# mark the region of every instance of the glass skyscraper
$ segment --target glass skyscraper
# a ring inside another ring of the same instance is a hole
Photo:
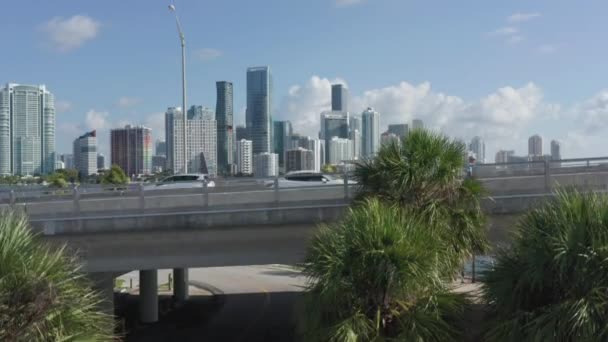
[[[285,158],[285,153],[289,148],[288,144],[289,138],[292,134],[292,126],[290,121],[274,121],[273,126],[273,147],[274,153],[278,154],[279,158],[279,166],[284,168]]]
[[[233,83],[225,81],[220,81],[216,83],[217,94],[216,107],[217,135],[217,153],[218,173],[229,175],[233,173],[234,165],[234,142],[233,119]]]
[[[332,106],[332,111],[337,111],[348,112],[348,107],[347,103],[348,101],[348,89],[342,84],[333,84],[332,87],[332,102],[331,100]]]
[[[272,131],[272,79],[269,66],[257,67],[248,68],[247,73],[247,98],[246,123],[249,139],[252,140],[252,151],[254,155],[261,153],[268,153],[272,152],[272,141],[271,137]]]
[[[371,107],[365,110],[362,114],[362,156],[366,158],[372,157],[379,151],[381,139],[380,134],[379,122],[380,114]]]
[[[325,162],[330,163],[329,148],[330,148],[329,144],[332,138],[336,137],[344,139],[349,139],[349,120],[348,112],[335,112],[323,112],[320,117],[321,127],[319,138],[325,141]]]
[[[34,86],[14,84],[8,84],[0,90],[0,175],[31,175],[52,173],[55,168],[55,117],[54,98],[44,85]]]

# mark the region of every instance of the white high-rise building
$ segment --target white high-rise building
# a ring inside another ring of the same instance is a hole
[[[285,151],[285,164],[286,162],[285,170],[286,172],[299,171],[314,171],[314,155],[313,151],[300,147],[299,148]]]
[[[561,147],[559,141],[555,140],[552,140],[551,143],[551,160],[560,160],[562,159],[561,152]]]
[[[321,112],[320,119],[320,127],[319,138],[325,141],[325,162],[329,162],[328,156],[329,152],[328,148],[330,140],[334,137],[348,139],[349,135],[349,116],[348,112],[334,111]]]
[[[52,173],[55,169],[55,117],[54,98],[44,85],[36,86],[13,84],[8,84],[0,90],[0,175],[24,175],[47,174]]]
[[[475,136],[471,141],[470,145],[469,146],[469,150],[475,154],[476,161],[478,164],[482,164],[486,162],[485,157],[485,144],[484,140],[480,137],[479,136]]]
[[[542,137],[539,135],[534,135],[529,138],[528,145],[528,155],[531,157],[539,157],[543,155],[542,150]]]
[[[265,152],[263,153],[259,153],[254,156],[254,176],[262,178],[270,177],[274,177],[278,176],[278,154]]]
[[[393,133],[387,132],[386,132],[381,135],[381,143],[382,145],[395,144],[399,145],[400,143],[400,137]]]
[[[187,120],[187,142],[188,146],[187,151],[189,156],[188,165],[188,171],[194,173],[207,173],[211,176],[217,175],[217,125],[216,120],[212,120],[204,115],[194,115],[192,120]],[[169,107],[165,115],[165,130],[167,154],[167,167],[175,172],[178,172],[183,169],[183,158],[182,127],[184,118],[183,113],[180,107]]]
[[[74,140],[73,145],[73,152],[75,168],[79,173],[82,178],[90,175],[97,174],[97,146],[96,131],[94,131],[88,132]]]
[[[329,145],[329,164],[336,165],[340,164],[345,161],[353,160],[352,149],[352,140],[335,137],[330,140]]]
[[[352,148],[353,160],[357,160],[361,158],[362,152],[362,137],[360,129],[356,129],[350,132],[350,139],[352,142]]]
[[[244,175],[249,175],[253,173],[252,142],[251,140],[242,139],[237,142],[236,146],[237,152],[236,151],[237,161],[237,172]]]
[[[380,114],[369,106],[362,114],[362,156],[366,158],[372,157],[379,151],[380,145]]]

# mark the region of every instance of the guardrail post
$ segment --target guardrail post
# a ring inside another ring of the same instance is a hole
[[[13,208],[14,208],[16,202],[16,198],[14,190],[10,190],[9,197],[10,203],[10,207]]]
[[[545,186],[546,192],[551,192],[551,180],[550,163],[549,161],[545,159],[544,162],[544,170]]]
[[[80,204],[79,202],[80,194],[79,190],[78,185],[74,184],[72,189],[73,193],[73,200],[74,214],[78,215],[79,213],[80,215]]]
[[[345,168],[343,175],[344,185],[344,199],[347,200],[349,199],[349,195],[348,180],[348,172]]]
[[[145,210],[145,194],[144,185],[141,183],[138,184],[139,198],[139,207],[142,212],[146,211]]]
[[[209,193],[208,182],[209,181],[205,180],[203,182],[203,191],[204,207],[206,210],[209,206]]]
[[[277,205],[280,201],[279,186],[279,179],[277,174],[274,179],[274,200]]]

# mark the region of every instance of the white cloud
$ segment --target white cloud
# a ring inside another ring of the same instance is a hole
[[[364,2],[367,0],[334,0],[337,7],[346,7],[356,5]]]
[[[71,111],[73,107],[73,105],[71,102],[67,101],[56,101],[55,104],[55,109],[57,113],[63,113]]]
[[[111,127],[109,120],[109,113],[105,111],[98,111],[91,109],[86,113],[85,118],[85,125],[87,129],[92,130],[101,130],[106,129]]]
[[[116,105],[121,108],[129,108],[137,105],[141,103],[141,99],[132,97],[122,97],[117,101]]]
[[[537,18],[541,16],[541,14],[539,13],[515,13],[509,17],[508,16],[507,21],[511,23],[515,23],[526,22]]]
[[[608,128],[608,89],[606,89],[587,100],[573,109],[574,116],[578,116],[584,127],[587,133],[596,133],[605,129]]]
[[[56,17],[43,24],[42,29],[47,35],[50,43],[53,48],[61,52],[66,52],[79,47],[86,42],[93,39],[98,35],[101,25],[100,23],[92,18],[85,15],[76,15],[66,19],[60,17]]]
[[[213,48],[201,48],[203,49],[199,49],[194,52],[196,57],[200,60],[205,62],[214,60],[222,56],[223,55],[223,51]]]
[[[503,27],[495,30],[488,33],[488,35],[493,36],[508,36],[516,34],[519,32],[519,29],[515,27],[509,26],[505,27]]]
[[[550,54],[554,53],[558,50],[558,46],[554,44],[543,44],[538,47],[537,50],[540,53],[546,54]]]

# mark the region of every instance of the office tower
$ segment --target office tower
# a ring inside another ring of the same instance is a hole
[[[469,150],[473,152],[475,155],[477,164],[482,164],[486,162],[485,159],[485,144],[484,140],[480,137],[479,136],[475,136],[471,141],[470,145],[469,146]]]
[[[286,164],[285,169],[286,172],[299,171],[314,171],[314,155],[313,151],[309,150],[299,147],[299,148],[285,151]]]
[[[215,120],[215,115],[216,117],[215,111],[207,107],[202,106],[198,105],[193,105],[189,108],[187,112],[187,116],[188,120]]]
[[[358,115],[350,115],[349,113],[349,131],[352,132],[356,130],[358,130],[360,133],[362,130],[361,117]]]
[[[352,149],[353,160],[357,160],[361,158],[362,150],[362,135],[360,130],[356,129],[356,130],[350,132],[350,139],[352,142]]]
[[[105,162],[105,157],[103,154],[99,153],[97,156],[97,169],[100,170],[104,170],[106,169]]]
[[[74,158],[73,154],[63,154],[60,156],[60,160],[64,163],[64,168],[67,169],[74,169]]]
[[[216,176],[218,171],[217,166],[217,125],[216,120],[198,119],[188,120],[187,132],[188,150],[189,155],[188,168],[189,172],[196,173],[205,173],[211,176]]]
[[[343,162],[352,160],[352,141],[348,139],[333,137],[329,142],[329,148],[328,163],[333,165],[337,165]]]
[[[271,136],[272,132],[272,79],[269,66],[255,67],[247,69],[247,96],[246,125],[249,139],[253,141],[253,155],[272,151],[272,140]]]
[[[313,157],[313,165],[311,169],[316,172],[320,172],[321,166],[322,168],[324,158],[323,153],[323,148],[322,141],[318,139],[314,139],[309,137],[307,144],[306,149],[312,151]]]
[[[55,163],[55,170],[60,170],[65,169],[65,163],[63,161],[59,160],[58,159]]]
[[[419,119],[413,119],[412,122],[412,128],[413,130],[420,129],[424,129],[424,125],[423,120]]]
[[[0,175],[25,175],[48,174],[53,172],[55,168],[55,117],[54,96],[48,91],[44,85],[36,86],[13,84],[8,83],[4,88],[0,88]]]
[[[254,155],[254,173],[255,177],[274,177],[278,176],[278,154],[265,152],[258,154]]]
[[[111,137],[111,165],[117,165],[122,168],[128,177],[132,177],[151,173],[152,169],[152,140],[151,129],[143,126],[136,126],[126,125],[124,128],[112,129],[110,133]]]
[[[331,95],[332,111],[344,112],[348,112],[348,89],[342,84],[333,84],[331,90]]]
[[[542,156],[542,137],[538,135],[534,135],[529,138],[528,145],[528,155],[532,157],[535,157]]]
[[[152,157],[152,170],[154,173],[163,172],[166,168],[166,156],[162,155],[156,155]]]
[[[370,158],[374,156],[379,150],[380,146],[380,128],[379,126],[380,114],[372,108],[368,107],[362,114],[362,157],[366,158]]]
[[[395,144],[399,145],[401,140],[400,141],[400,137],[393,133],[391,133],[387,131],[388,132],[384,132],[381,136],[381,145]]]
[[[285,167],[284,160],[285,156],[284,155],[286,150],[289,149],[288,143],[289,137],[293,134],[292,130],[292,126],[290,121],[274,121],[273,126],[273,149],[274,153],[278,154],[279,158],[279,167]]]
[[[388,126],[388,132],[394,134],[402,140],[408,135],[409,128],[407,124],[392,124]]]
[[[156,140],[155,147],[155,155],[164,156],[168,155],[167,154],[167,145],[165,141],[160,140]]]
[[[499,150],[496,154],[495,159],[495,163],[497,164],[501,164],[508,163],[510,158],[514,156],[515,152],[512,150]]]
[[[182,137],[183,113],[180,107],[169,107],[165,114],[165,127],[166,149],[166,155],[167,159],[166,168],[174,173],[178,173],[182,172],[184,164],[183,157],[183,141]]]
[[[247,128],[244,126],[240,125],[238,126],[237,126],[235,131],[236,131],[235,137],[237,142],[238,141],[243,140],[243,139],[248,140]]]
[[[237,173],[244,175],[250,175],[253,173],[252,146],[252,141],[244,139],[240,139],[242,140],[237,141],[236,147],[237,153],[236,152],[237,160]]]
[[[555,160],[554,161],[563,159],[562,158],[561,153],[561,146],[558,140],[552,140],[551,143],[551,160]]]
[[[326,158],[325,162],[328,163],[329,161],[329,154],[328,150],[329,146],[329,141],[334,137],[336,137],[344,139],[348,139],[349,133],[349,117],[347,112],[333,112],[325,112],[321,113],[320,118],[321,130],[320,128],[319,138],[325,141],[325,152]]]
[[[217,138],[217,156],[218,172],[225,175],[230,175],[233,173],[234,159],[234,141],[233,118],[233,83],[225,81],[218,81],[216,84],[217,95],[216,104]]]
[[[73,145],[73,152],[75,167],[81,177],[86,177],[97,173],[97,146],[96,131],[88,132],[74,140]]]

